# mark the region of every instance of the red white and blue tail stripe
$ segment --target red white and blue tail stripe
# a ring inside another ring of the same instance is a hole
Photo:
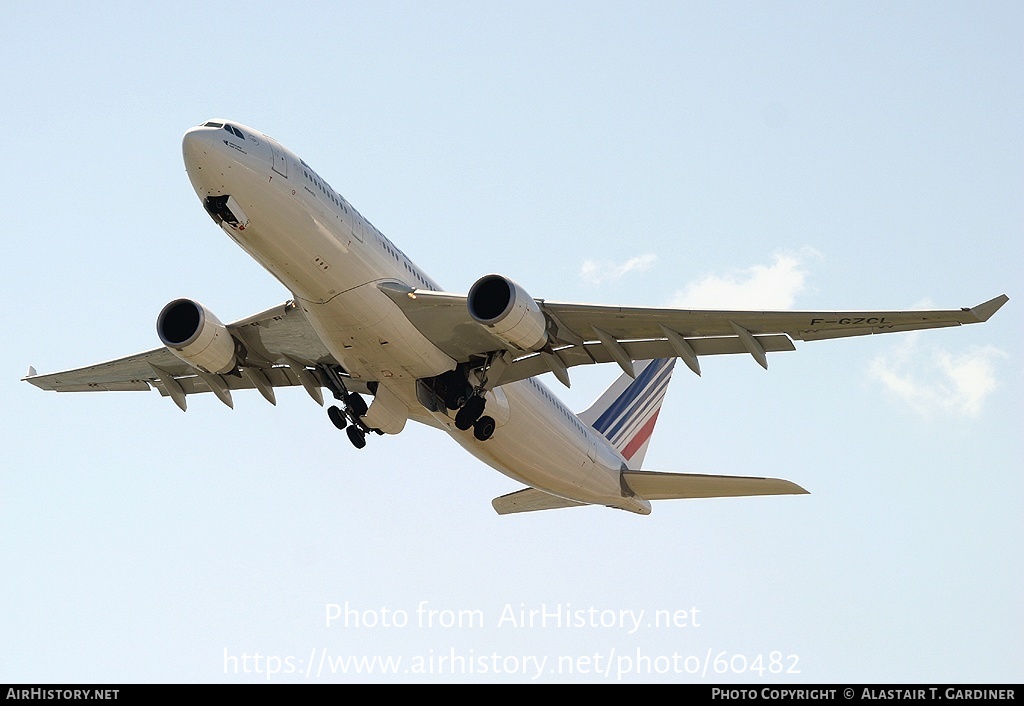
[[[578,414],[579,419],[603,435],[626,460],[628,469],[640,470],[663,401],[672,375],[675,357],[646,361],[636,361],[634,365],[637,372],[635,379],[623,374],[586,410]]]

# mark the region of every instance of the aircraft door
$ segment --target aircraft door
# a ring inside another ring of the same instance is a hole
[[[275,172],[287,178],[287,158],[283,149],[277,142],[272,139],[268,139],[273,152],[273,163],[272,167]]]

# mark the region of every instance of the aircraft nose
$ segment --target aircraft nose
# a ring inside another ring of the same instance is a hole
[[[212,193],[222,193],[223,185],[217,175],[223,171],[223,159],[220,149],[222,141],[219,129],[208,124],[190,128],[182,137],[182,147],[183,159],[190,182],[201,199]]]
[[[215,145],[217,138],[217,129],[206,126],[199,126],[189,129],[184,135],[182,141],[183,156],[187,167],[195,165],[202,160],[203,155],[208,154],[211,146]]]

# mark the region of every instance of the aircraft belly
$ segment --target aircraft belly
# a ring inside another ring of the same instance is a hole
[[[485,442],[476,441],[471,431],[460,431],[450,422],[445,425],[449,434],[473,455],[508,477],[557,496],[592,504],[619,505],[623,501],[618,470],[602,466],[592,460],[588,454],[589,442],[573,425],[553,423],[551,417],[542,413],[535,407],[532,392],[521,383],[502,387],[508,398],[510,413],[508,422],[498,427],[493,437]]]
[[[349,288],[363,283],[370,269],[358,250],[351,247],[351,238],[344,235],[344,230],[309,212],[302,203],[276,189],[265,189],[247,205],[244,191],[241,202],[251,223],[242,233],[225,225],[224,230],[251,256],[280,281],[299,299],[312,303],[324,303]]]
[[[430,377],[455,368],[455,362],[421,334],[389,298],[377,289],[374,277],[386,274],[375,269],[369,246],[353,241],[351,229],[335,214],[311,208],[303,197],[294,195],[286,188],[238,183],[232,185],[250,220],[250,225],[242,231],[224,226],[229,235],[294,294],[314,329],[330,352],[353,377],[369,380]]]
[[[372,380],[386,380],[392,378],[418,378],[431,377],[456,368],[456,363],[421,334],[385,295],[371,282],[338,295],[325,304],[300,303],[311,325],[331,353],[353,377]]]

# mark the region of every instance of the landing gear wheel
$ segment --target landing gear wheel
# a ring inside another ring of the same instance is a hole
[[[455,424],[457,428],[464,431],[469,429],[480,417],[484,411],[485,401],[483,397],[477,396],[473,396],[464,404],[455,417]]]
[[[445,400],[445,404],[448,409],[451,410],[459,409],[464,406],[467,400],[466,392],[461,391],[446,393]]]
[[[347,398],[348,406],[356,418],[364,416],[367,412],[368,408],[362,397],[357,393],[350,393]]]
[[[347,427],[346,432],[352,444],[358,449],[360,449],[366,446],[366,441],[365,436],[361,429],[354,425]]]
[[[482,416],[473,424],[475,438],[480,441],[487,441],[493,434],[495,430],[495,422],[493,418],[489,416]]]
[[[327,413],[330,420],[339,430],[345,429],[348,423],[344,413],[338,406],[332,406],[328,408]]]

